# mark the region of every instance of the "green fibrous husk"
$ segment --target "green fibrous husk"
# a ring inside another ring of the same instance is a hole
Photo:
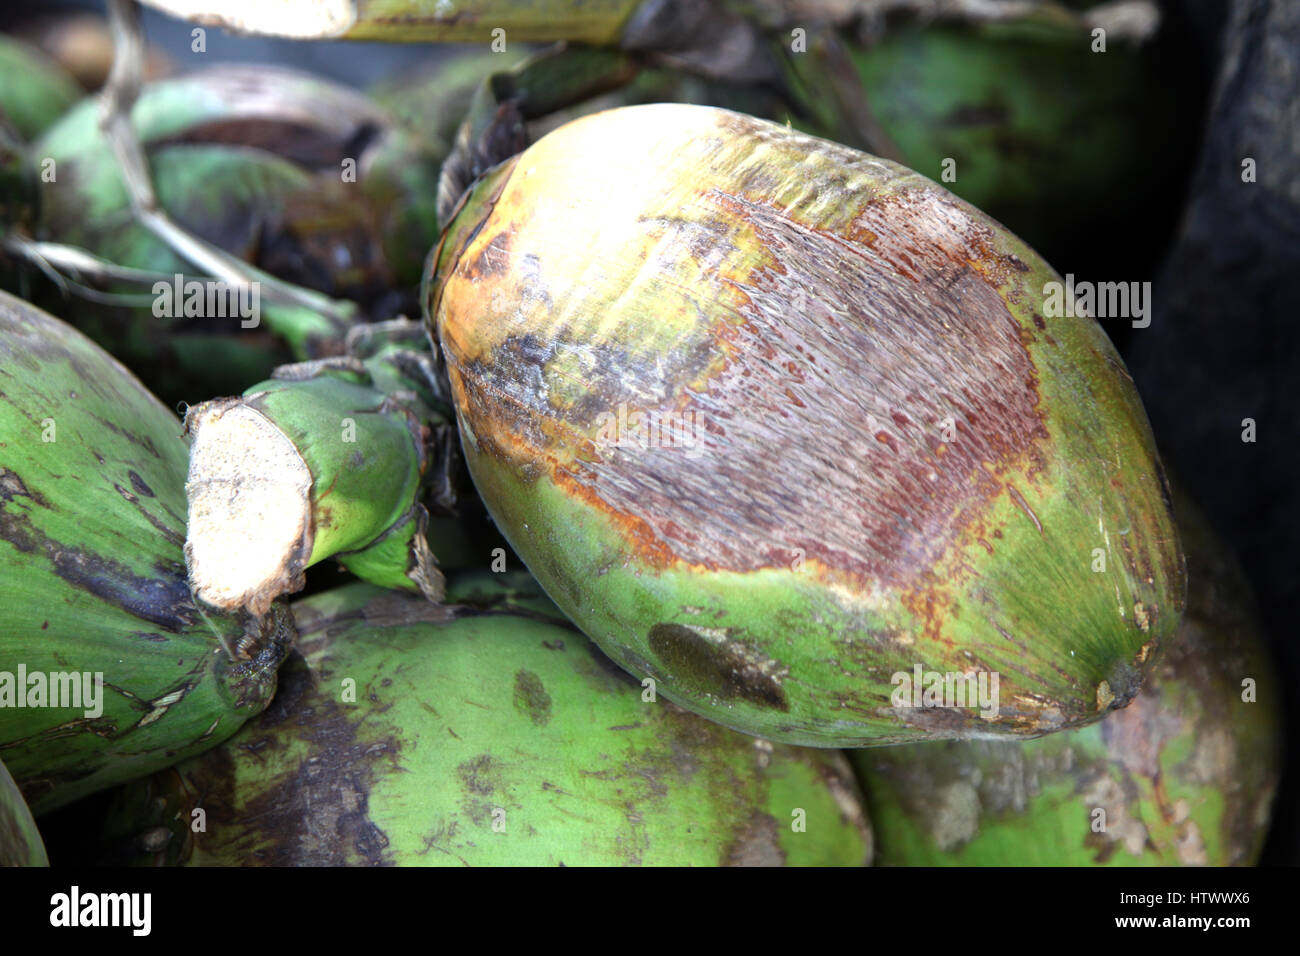
[[[261,619],[202,610],[191,597],[184,564],[186,443],[182,425],[125,368],[76,330],[5,293],[0,295],[0,754],[38,815],[105,787],[152,772],[222,741],[267,703],[274,691],[276,670],[292,642],[292,623],[279,605]]]
[[[0,867],[23,866],[48,866],[48,858],[40,833],[21,792],[2,761],[0,763]]]
[[[879,862],[888,865],[1048,865],[1225,866],[1254,864],[1264,843],[1281,769],[1281,686],[1256,622],[1248,581],[1228,549],[1185,498],[1177,498],[1178,516],[1188,556],[1189,605],[1182,624],[1130,706],[1087,728],[1024,742],[971,741],[927,743],[851,754],[879,833]]]
[[[57,63],[37,48],[13,37],[0,34],[0,115],[8,120],[24,139],[33,140],[81,98],[82,91],[75,79]]]
[[[447,590],[474,603],[436,607],[397,593],[354,584],[295,604],[301,639],[272,708],[224,747],[126,789],[116,803],[107,837],[115,861],[201,865],[861,865],[869,861],[871,834],[841,753],[795,749],[738,735],[652,697],[570,627],[526,576],[482,575],[466,583],[452,579]]]
[[[416,341],[383,343],[383,332],[370,336],[367,356],[289,366],[236,398],[214,400],[190,408],[185,421],[193,439],[187,483],[189,518],[186,552],[190,578],[197,597],[214,607],[263,614],[276,596],[302,588],[304,569],[332,556],[359,577],[380,586],[415,591],[436,602],[442,596],[443,578],[428,540],[430,504],[452,504],[444,468],[451,441],[450,410],[437,393],[437,374],[419,323],[395,322],[373,326]]]

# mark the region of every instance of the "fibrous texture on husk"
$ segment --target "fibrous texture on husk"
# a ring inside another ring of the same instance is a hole
[[[444,350],[469,470],[499,526],[556,603],[620,664],[684,706],[743,731],[800,744],[856,746],[940,737],[1036,735],[1088,723],[1132,700],[1160,642],[1174,632],[1184,602],[1185,572],[1163,477],[1142,407],[1115,349],[1090,317],[1053,317],[1045,302],[1059,276],[1015,236],[932,182],[892,163],[725,110],[661,104],[609,111],[568,124],[485,176],[464,199],[430,265],[426,317]],[[982,673],[998,698],[986,707],[931,707],[895,695],[919,668],[922,676]]]

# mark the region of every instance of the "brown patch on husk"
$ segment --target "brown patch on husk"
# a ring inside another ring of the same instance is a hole
[[[649,647],[663,664],[666,672],[671,673],[685,686],[697,692],[711,695],[725,701],[743,699],[755,705],[788,712],[790,707],[780,680],[786,671],[779,662],[770,660],[726,633],[707,633],[675,623],[661,623],[653,627],[648,634]]]
[[[1035,334],[1020,327],[1001,291],[1027,265],[997,249],[993,227],[975,220],[957,201],[931,188],[912,187],[863,199],[850,226],[825,229],[802,207],[783,208],[771,202],[773,172],[750,169],[741,183],[685,194],[681,208],[643,221],[648,249],[701,276],[695,304],[704,320],[669,351],[647,348],[632,326],[625,347],[596,341],[564,325],[503,336],[488,353],[460,356],[451,342],[449,363],[458,404],[482,453],[498,457],[528,482],[546,473],[568,494],[606,513],[644,565],[660,569],[674,564],[741,572],[788,566],[797,554],[855,579],[911,588],[1005,489],[1006,473],[1041,471],[1046,427],[1038,406],[1038,372],[1026,349]],[[565,276],[532,275],[524,265],[527,253],[498,207],[460,247],[477,249],[455,265],[457,283],[528,303],[569,294]],[[693,424],[691,454],[676,445],[607,449],[592,444],[593,421],[623,405]],[[559,403],[544,379],[552,363],[579,354],[592,372]],[[517,253],[505,276],[495,251],[503,242]],[[799,481],[772,482],[772,461]],[[678,293],[675,284],[663,288],[666,302]],[[636,277],[655,286],[656,274]],[[957,440],[943,440],[949,424]]]
[[[318,692],[315,676],[295,654],[281,670],[279,691],[265,713],[242,733],[235,746],[249,754],[265,754],[269,764],[286,745],[284,736],[306,743],[310,756],[277,777],[275,785],[241,789],[232,759],[226,748],[218,748],[202,758],[188,775],[188,784],[200,795],[199,802],[208,812],[208,834],[195,837],[199,849],[207,839],[224,843],[226,832],[237,836],[219,852],[260,865],[293,866],[386,865],[392,863],[387,835],[368,818],[368,798],[378,760],[397,764],[401,741],[391,736],[375,741],[360,738],[358,732],[369,708],[354,711]],[[256,820],[256,827],[221,825]]]
[[[783,866],[787,858],[780,845],[778,824],[770,814],[756,812],[726,852],[725,863],[729,866],[754,867]]]

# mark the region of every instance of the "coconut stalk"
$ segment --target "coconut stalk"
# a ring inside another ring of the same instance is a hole
[[[1059,0],[800,0],[712,0],[668,5],[652,0],[468,0],[451,5],[436,0],[337,0],[293,6],[274,5],[251,0],[142,0],[147,5],[173,16],[242,33],[317,40],[340,39],[392,42],[477,43],[495,39],[494,29],[504,30],[504,37],[523,42],[571,41],[594,45],[662,49],[698,55],[699,32],[723,34],[721,29],[758,24],[770,32],[787,32],[794,25],[828,23],[846,27],[896,14],[972,22],[998,21],[1032,16],[1049,23],[1081,23],[1102,25],[1118,34],[1145,31],[1155,12],[1149,0],[1106,4],[1098,11],[1077,11]]]
[[[185,552],[195,596],[215,608],[263,615],[276,597],[302,588],[305,568],[332,556],[358,576],[381,586],[414,591],[434,602],[442,598],[443,579],[428,541],[429,499],[449,505],[451,496],[446,469],[450,441],[449,410],[437,393],[437,374],[419,323],[398,321],[371,333],[364,345],[371,355],[282,367],[274,379],[255,385],[239,397],[211,401],[189,408],[185,425],[193,439],[186,488],[189,518]]]
[[[1024,742],[969,741],[920,744],[851,754],[879,830],[879,862],[886,865],[1058,865],[1218,866],[1251,865],[1258,859],[1267,831],[1281,770],[1282,720],[1281,685],[1258,626],[1249,585],[1229,549],[1215,535],[1188,500],[1176,501],[1189,570],[1189,605],[1181,626],[1132,704],[1090,727]]]
[[[107,293],[136,296],[133,309],[108,312],[100,306],[75,310],[76,321],[150,380],[172,378],[164,392],[188,400],[243,388],[269,375],[274,365],[339,353],[346,329],[364,315],[386,319],[412,301],[423,259],[438,234],[433,196],[445,147],[403,127],[359,94],[297,72],[261,67],[227,66],[145,85],[131,112],[130,129],[140,142],[155,201],[175,227],[201,245],[220,251],[230,262],[193,262],[186,247],[136,214],[133,175],[124,176],[102,127],[98,102],[83,102],[33,146],[34,155],[54,161],[57,179],[42,185],[42,212],[34,238],[74,246],[113,263],[164,276],[162,286],[109,282],[98,287]],[[259,292],[251,314],[215,308],[208,297],[173,293],[171,287],[212,279],[237,290],[246,279]],[[214,348],[247,353],[247,362],[231,361],[236,373],[222,379],[227,362],[213,360]],[[261,363],[250,378],[237,373],[260,355]]]
[[[151,772],[222,741],[269,702],[276,686],[276,670],[292,642],[292,621],[280,605],[261,618],[202,609],[191,596],[184,563],[186,442],[182,425],[124,367],[74,329],[8,294],[0,293],[0,640],[0,758],[5,761],[38,816],[89,793]]]
[[[1055,315],[1047,305],[1061,278],[1029,248],[986,216],[909,169],[723,109],[664,104],[616,109],[567,124],[485,175],[464,197],[430,263],[425,316],[444,353],[468,471],[497,524],[554,601],[617,662],[683,706],[755,736],[817,746],[862,746],[946,737],[1039,735],[1091,723],[1135,697],[1157,648],[1175,632],[1185,599],[1184,565],[1154,444],[1140,401],[1115,349],[1092,318]],[[985,702],[941,710],[895,692],[915,673],[983,674]]]
[[[404,595],[359,584],[313,596],[294,605],[301,638],[272,709],[223,748],[127,788],[116,803],[108,833],[112,861],[196,865],[862,865],[870,860],[871,833],[844,757],[837,752],[801,750],[741,736],[651,697],[566,623],[526,575],[481,575],[466,584],[453,579],[448,590],[476,603],[437,607]]]
[[[48,858],[40,833],[20,790],[4,765],[0,761],[0,867],[29,866],[48,866]]]
[[[246,0],[210,4],[201,0],[146,0],[147,5],[173,16],[219,26],[237,33],[293,38],[426,43],[489,42],[494,28],[504,29],[506,37],[521,42],[547,42],[565,39],[597,45],[617,44],[624,24],[643,0],[467,0],[451,6],[432,0],[336,0],[299,6],[272,5]]]

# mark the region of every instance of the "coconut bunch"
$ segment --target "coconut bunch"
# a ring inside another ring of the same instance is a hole
[[[1139,80],[1121,68],[1070,100],[1051,92],[1092,21],[1058,5],[1023,22],[872,31],[868,16],[829,5],[806,50],[789,49],[790,10],[764,3],[658,17],[640,3],[478,6],[524,41],[579,40],[515,58],[470,57],[375,88],[372,99],[288,72],[232,67],[142,85],[124,124],[100,123],[97,102],[79,104],[5,165],[7,244],[123,295],[146,279],[174,274],[173,305],[200,261],[267,293],[258,324],[178,325],[137,302],[67,312],[88,335],[10,295],[0,302],[0,660],[26,675],[0,714],[0,753],[23,799],[0,799],[19,860],[41,860],[30,817],[76,828],[56,810],[98,793],[71,840],[90,863],[159,865],[485,865],[1248,864],[1258,856],[1279,772],[1279,694],[1239,576],[1187,504],[1175,505],[1140,398],[1115,346],[1088,311],[1048,308],[1064,279],[990,209],[1042,209],[1021,186],[1038,175],[970,176],[951,192],[920,158],[965,108],[912,81],[892,42],[989,80],[969,92],[1000,101],[1035,75],[1040,93],[972,125],[959,168],[1004,169],[1007,128],[1053,138]],[[346,3],[294,18],[295,36],[458,40],[463,26],[421,6],[400,35]],[[287,32],[269,5],[229,4],[220,16],[246,32]],[[59,186],[31,179],[37,155],[54,159]],[[132,372],[189,403],[173,413]],[[167,215],[140,205],[140,175]],[[1124,172],[1123,149],[1098,146]]]
[[[14,670],[0,676],[0,751],[17,779],[0,792],[6,862],[42,863],[45,856],[28,807],[42,817],[88,794],[134,779],[95,841],[115,863],[160,853],[172,863],[655,863],[863,865],[871,858],[871,835],[851,769],[840,753],[785,747],[739,735],[663,702],[617,668],[567,621],[526,573],[461,575],[433,595],[356,584],[287,605],[282,598],[225,613],[189,582],[184,561],[186,424],[156,402],[120,364],[67,325],[5,295],[0,332],[7,404],[3,482],[3,661]],[[219,745],[260,712],[268,718],[249,731],[284,757],[233,776],[229,817],[218,814],[202,776],[244,750],[246,739]],[[241,831],[260,799],[285,810],[267,832]],[[212,814],[214,843],[192,840],[192,809]],[[336,827],[314,838],[324,796],[336,805]],[[501,684],[484,680],[489,663],[512,661]],[[402,430],[416,426],[408,405],[391,412]],[[397,392],[377,361],[369,380]],[[388,422],[361,428],[369,449]],[[314,780],[289,783],[304,759]],[[185,757],[208,750],[214,764],[186,763]],[[285,803],[291,785],[302,799]]]

